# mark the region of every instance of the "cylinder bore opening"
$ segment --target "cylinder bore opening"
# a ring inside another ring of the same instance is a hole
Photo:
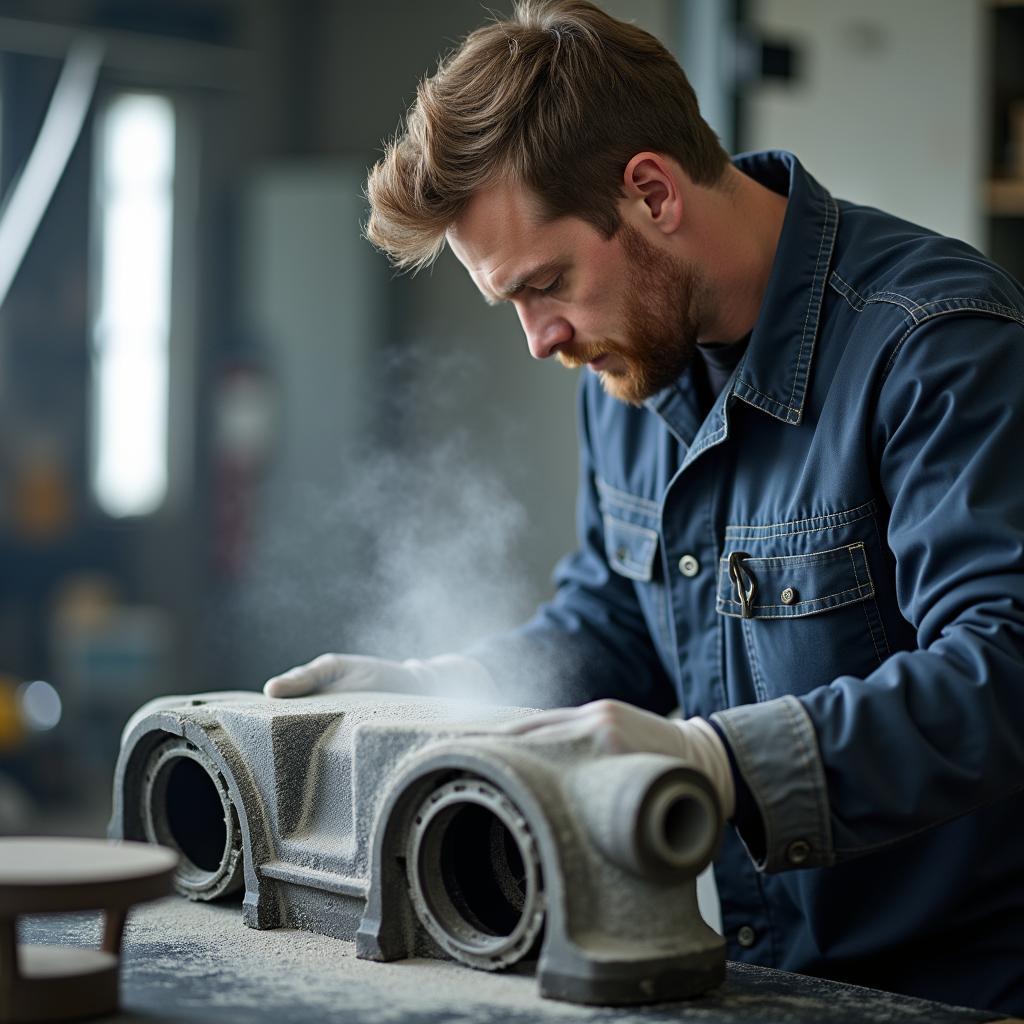
[[[167,826],[170,836],[181,853],[201,870],[211,872],[218,868],[224,853],[227,839],[227,826],[222,802],[212,778],[196,761],[188,758],[178,758],[168,764],[165,794],[165,813]]]
[[[441,884],[453,909],[474,928],[485,934],[496,936],[509,936],[521,920],[525,901],[525,868],[522,855],[511,832],[491,810],[477,804],[467,803],[453,808],[445,820],[435,819],[433,827],[441,830],[440,847]]]
[[[210,900],[239,889],[242,884],[242,856],[240,831],[225,781],[203,753],[184,739],[172,739],[155,748],[147,763],[143,788],[143,823],[147,840],[174,848],[181,854],[175,877],[177,890],[193,899]]]
[[[543,926],[543,893],[536,844],[524,818],[500,791],[482,780],[449,783],[428,796],[417,812],[410,836],[407,864],[411,893],[417,914],[432,936],[452,955],[474,966],[493,969],[511,965],[529,954]]]

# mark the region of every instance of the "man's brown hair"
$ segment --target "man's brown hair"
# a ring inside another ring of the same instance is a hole
[[[537,196],[543,218],[576,215],[612,238],[620,224],[616,203],[622,195],[622,174],[635,153],[650,150],[674,157],[695,183],[711,185],[719,181],[729,160],[717,137],[700,115],[695,94],[680,66],[659,41],[638,27],[615,19],[585,0],[518,0],[511,19],[497,21],[475,31],[420,84],[404,128],[370,172],[366,190],[372,208],[365,234],[400,267],[418,269],[430,263],[443,248],[445,235],[476,191],[503,179],[522,183]]]

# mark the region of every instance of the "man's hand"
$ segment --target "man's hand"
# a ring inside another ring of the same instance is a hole
[[[646,752],[664,754],[678,758],[707,776],[715,790],[726,818],[731,818],[735,808],[735,792],[728,754],[722,741],[712,726],[704,719],[696,717],[684,720],[667,719],[616,700],[600,700],[580,706],[540,712],[506,726],[503,732],[554,741],[571,740],[588,737],[600,751],[611,754]]]
[[[492,699],[495,689],[492,677],[478,661],[457,655],[443,655],[425,660],[409,659],[401,662],[366,656],[329,653],[319,656],[308,663],[291,669],[268,680],[263,689],[266,696],[278,698],[305,696],[322,693],[372,690],[403,693],[476,699],[486,701]]]

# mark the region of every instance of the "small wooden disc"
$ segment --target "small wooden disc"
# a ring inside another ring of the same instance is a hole
[[[169,894],[179,855],[169,849],[144,843],[60,838],[1,838],[0,843],[0,1024],[19,1024],[47,1020],[64,1020],[115,1012],[118,1004],[118,958],[113,951],[119,949],[126,910],[132,905]],[[104,945],[111,951],[38,945],[15,946],[15,918],[20,914],[81,911],[105,910],[107,917]]]
[[[27,1024],[31,1022],[67,1020],[113,1013],[118,1009],[118,960],[114,955],[91,949],[38,945],[22,945],[17,949],[21,973],[15,982],[11,997],[0,1018],[11,1024]]]
[[[174,851],[152,844],[84,839],[52,838],[0,838],[0,918],[26,913],[65,912],[94,909],[121,909],[168,894],[172,888],[172,880],[178,857]]]

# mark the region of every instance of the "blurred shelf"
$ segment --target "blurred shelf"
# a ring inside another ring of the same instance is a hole
[[[1024,217],[1024,179],[993,179],[988,182],[986,192],[986,203],[988,215],[1001,216]]]

